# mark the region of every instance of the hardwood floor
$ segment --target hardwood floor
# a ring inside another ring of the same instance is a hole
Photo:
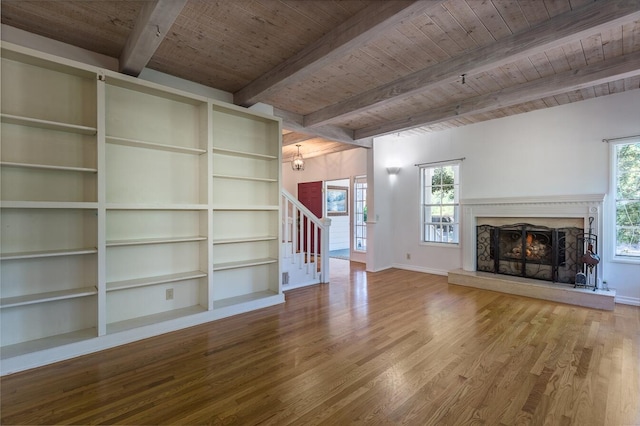
[[[333,283],[289,291],[286,304],[230,318],[10,376],[1,378],[1,424],[303,424],[400,424],[423,425],[468,424],[505,425],[640,425],[640,308],[618,304],[613,313],[446,284],[448,278],[394,269],[377,273],[366,273],[360,264],[331,259]]]

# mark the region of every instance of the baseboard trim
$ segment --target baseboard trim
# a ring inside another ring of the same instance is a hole
[[[640,298],[637,298],[625,296],[618,296],[618,294],[615,298],[615,302],[621,304],[636,306],[640,306]]]
[[[448,275],[449,271],[419,266],[396,263],[393,266],[394,268],[412,271],[437,275],[446,276]]]

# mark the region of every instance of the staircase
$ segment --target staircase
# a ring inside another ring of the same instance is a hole
[[[319,219],[286,190],[282,190],[281,198],[282,226],[281,258],[283,278],[282,282],[284,291],[315,284],[329,282],[329,230],[331,219]]]

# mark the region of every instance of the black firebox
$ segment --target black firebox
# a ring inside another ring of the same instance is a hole
[[[515,276],[538,279],[547,281],[573,284],[579,268],[578,253],[579,239],[584,235],[584,229],[574,227],[552,228],[525,223],[519,223],[503,226],[481,225],[477,226],[477,270]]]

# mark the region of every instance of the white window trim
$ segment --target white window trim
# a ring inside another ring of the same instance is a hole
[[[428,246],[442,248],[459,248],[461,243],[462,235],[462,214],[461,210],[462,188],[461,182],[462,166],[462,159],[458,159],[456,160],[439,162],[430,164],[418,165],[418,179],[419,195],[418,199],[419,217],[419,225],[420,233],[419,244],[422,246]],[[451,165],[456,165],[458,168],[458,172],[456,177],[458,184],[458,200],[454,205],[458,207],[458,237],[457,242],[449,242],[427,241],[424,240],[424,220],[423,216],[424,194],[424,190],[422,178],[424,168],[444,167]]]
[[[609,207],[607,210],[607,214],[609,214],[610,218],[607,222],[610,233],[608,234],[612,236],[608,245],[611,255],[610,260],[612,263],[631,264],[640,264],[640,258],[634,258],[626,256],[621,256],[616,254],[616,245],[617,241],[616,234],[616,213],[617,169],[617,163],[616,146],[640,142],[640,137],[636,138],[624,138],[624,140],[614,141],[609,141],[610,155],[610,181],[609,190],[610,198]]]

